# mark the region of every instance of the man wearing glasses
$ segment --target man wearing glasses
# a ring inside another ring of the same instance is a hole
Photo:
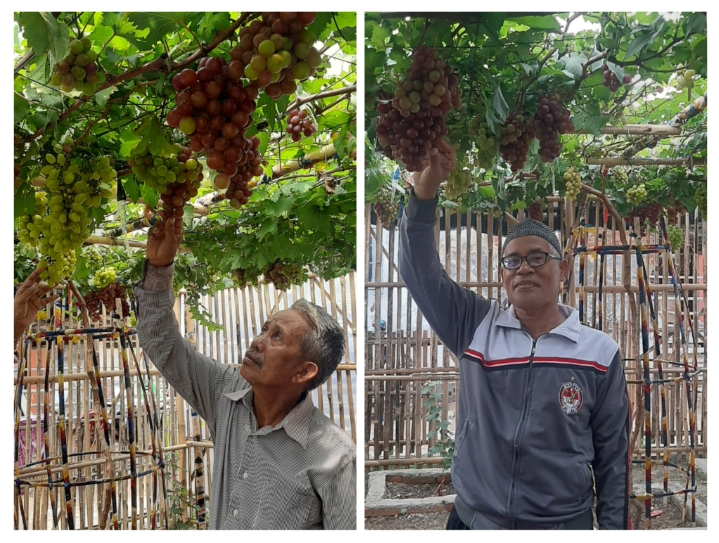
[[[559,290],[569,271],[556,236],[548,227],[534,220],[523,221],[508,231],[501,260],[500,276],[511,306],[507,310],[452,281],[444,271],[433,247],[438,187],[453,169],[455,159],[453,147],[444,140],[424,171],[415,173],[414,186],[401,227],[400,272],[409,291],[439,338],[458,357],[461,375],[452,477],[457,496],[446,529],[592,529],[594,492],[599,529],[627,529],[628,517],[629,462],[628,447],[629,412],[625,378],[618,346],[609,335],[580,324],[576,310],[558,303]]]

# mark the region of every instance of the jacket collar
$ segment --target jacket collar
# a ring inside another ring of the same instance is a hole
[[[272,431],[284,429],[287,435],[299,444],[305,449],[307,448],[309,430],[314,408],[312,400],[311,394],[305,392],[305,396],[300,401]],[[251,387],[247,383],[244,388],[228,393],[223,394],[232,401],[242,401],[245,407],[251,411],[253,408],[253,392]]]
[[[569,306],[558,303],[559,311],[566,319],[558,326],[548,333],[561,335],[577,343],[579,342],[581,331],[577,310]],[[512,305],[509,309],[502,312],[495,322],[497,326],[522,330],[523,328],[515,313],[514,307]]]

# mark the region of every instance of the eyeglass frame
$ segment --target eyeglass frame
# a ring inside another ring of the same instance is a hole
[[[501,264],[503,268],[509,271],[515,271],[519,270],[522,266],[523,262],[526,262],[530,268],[539,268],[547,264],[547,258],[551,258],[555,260],[561,261],[563,257],[557,257],[550,253],[546,252],[539,251],[537,252],[533,252],[528,255],[524,257],[517,255],[511,255],[503,257],[500,260]],[[528,259],[535,255],[540,255],[540,254],[545,256],[544,261],[536,266],[531,264]],[[505,260],[509,258],[520,258],[519,265],[515,268],[510,268],[506,265]]]

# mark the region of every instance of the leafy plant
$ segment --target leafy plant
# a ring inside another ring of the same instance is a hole
[[[181,481],[181,472],[184,472],[184,476],[185,480],[189,480],[187,477],[188,471],[178,465],[178,452],[165,453],[166,463],[165,475],[167,486],[167,500],[169,529],[180,530],[195,530],[199,528],[199,524],[197,519],[197,515],[200,508],[190,501],[187,490]],[[207,522],[209,525],[209,510],[205,513]]]
[[[424,399],[423,406],[428,409],[425,419],[430,425],[434,424],[434,429],[430,430],[427,435],[428,439],[438,438],[433,446],[429,449],[429,456],[440,456],[444,459],[443,468],[447,472],[451,467],[454,450],[454,440],[449,433],[449,421],[442,418],[442,408],[439,406],[442,394],[436,381],[431,381],[424,384],[421,392]]]

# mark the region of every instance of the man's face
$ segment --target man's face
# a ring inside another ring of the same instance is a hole
[[[516,270],[508,270],[500,267],[500,277],[511,304],[520,309],[527,310],[557,302],[561,284],[567,277],[567,264],[565,260],[559,261],[548,256],[544,266],[532,268],[526,261],[522,261],[520,268]],[[537,236],[523,236],[512,240],[504,248],[504,257],[511,256],[526,257],[532,253],[547,253],[552,254],[552,248],[548,241]]]
[[[240,369],[240,374],[253,386],[259,385],[268,386],[283,386],[290,385],[298,374],[305,374],[303,367],[307,361],[302,360],[301,353],[301,343],[303,338],[310,330],[310,326],[300,312],[293,310],[286,310],[274,314],[264,323],[260,335],[253,340],[243,359]]]

